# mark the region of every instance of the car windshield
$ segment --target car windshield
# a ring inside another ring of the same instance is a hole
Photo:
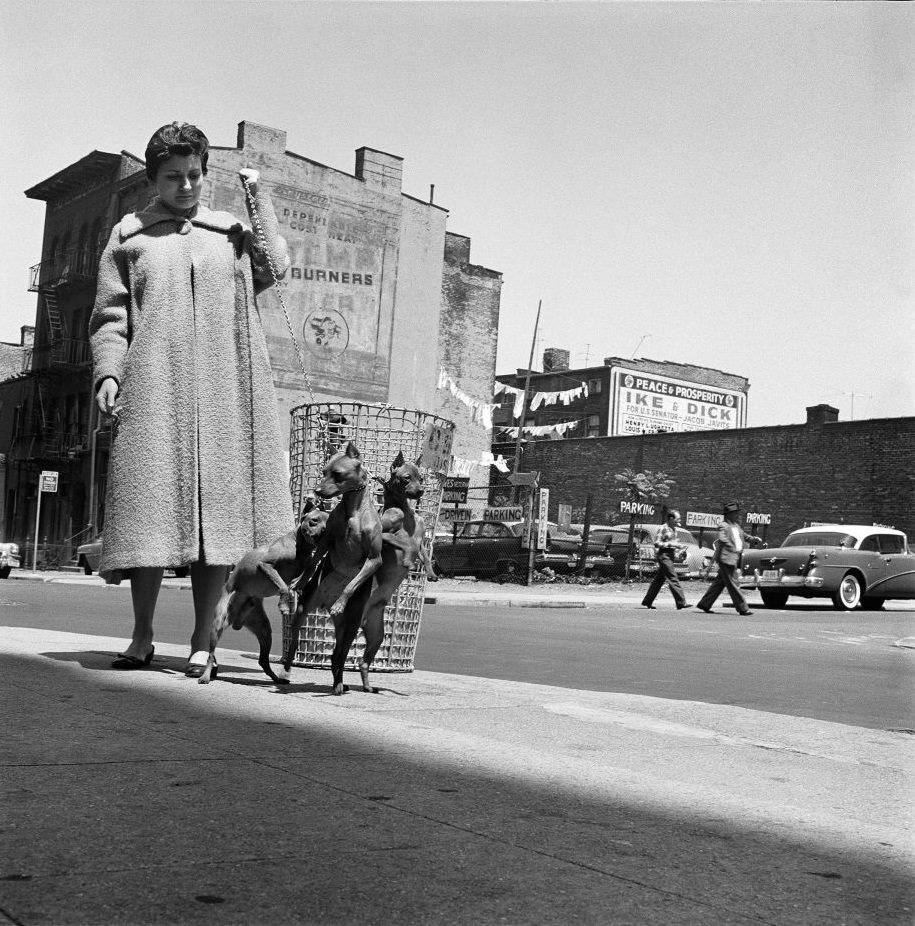
[[[470,522],[465,524],[460,534],[461,538],[510,538],[514,536],[520,536],[521,530],[521,522],[510,523],[489,521],[482,522]]]
[[[851,535],[843,532],[833,531],[824,531],[822,532],[796,532],[789,535],[782,544],[783,547],[801,547],[820,546],[853,548],[855,544],[855,538]]]

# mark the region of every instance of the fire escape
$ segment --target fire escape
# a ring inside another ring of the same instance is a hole
[[[88,422],[83,422],[79,430],[65,421],[58,398],[75,377],[88,384],[91,366],[91,356],[86,332],[68,333],[62,310],[62,301],[95,286],[97,274],[98,252],[92,247],[70,249],[33,266],[30,271],[29,291],[37,293],[39,298],[39,312],[45,323],[36,325],[36,340],[31,351],[24,358],[24,372],[30,376],[33,384],[32,402],[28,419],[21,421],[10,452],[12,458],[24,461],[56,461],[75,458],[89,451]]]

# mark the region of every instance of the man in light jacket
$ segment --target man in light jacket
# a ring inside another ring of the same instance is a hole
[[[658,568],[656,573],[641,603],[646,608],[655,609],[654,600],[666,581],[669,586],[678,610],[687,607],[686,599],[676,571],[676,558],[680,551],[685,549],[685,545],[677,540],[677,529],[680,524],[680,513],[676,510],[670,510],[667,516],[667,523],[659,528],[656,534],[654,543]]]
[[[743,549],[747,546],[756,545],[760,540],[745,533],[738,522],[740,502],[731,502],[724,505],[723,513],[724,519],[719,526],[718,537],[715,546],[715,561],[718,565],[717,575],[695,607],[709,614],[715,602],[723,590],[727,589],[738,613],[742,615],[752,614],[738,583],[737,573]]]

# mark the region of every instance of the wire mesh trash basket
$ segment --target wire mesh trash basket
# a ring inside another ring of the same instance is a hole
[[[414,511],[423,517],[425,528],[424,546],[428,552],[438,517],[444,479],[439,469],[447,470],[447,458],[442,466],[430,459],[430,446],[444,445],[444,457],[449,456],[455,423],[428,413],[382,405],[334,402],[305,404],[291,409],[290,455],[291,487],[294,509],[299,512],[320,480],[328,459],[351,441],[355,444],[369,474],[387,480],[391,465],[399,452],[411,463],[424,456],[419,466],[424,478],[424,495],[413,503]],[[376,671],[412,672],[427,578],[419,562],[403,581],[384,610],[384,641],[371,666]],[[299,633],[293,665],[311,668],[329,668],[335,643],[333,624],[329,616],[310,611],[306,616]],[[345,668],[354,670],[364,651],[365,643],[361,629],[349,652]],[[291,633],[291,617],[283,622],[283,651],[288,649]],[[379,483],[372,481],[379,512],[382,506],[383,490]]]

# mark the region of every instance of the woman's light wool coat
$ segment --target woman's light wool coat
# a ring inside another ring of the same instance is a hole
[[[190,219],[180,218],[154,200],[144,211],[127,215],[115,227],[100,262],[96,303],[90,324],[96,388],[104,377],[114,377],[120,384],[118,420],[109,465],[100,574],[115,580],[118,571],[139,567],[168,567],[204,560],[208,565],[232,564],[253,547],[273,540],[293,528],[292,506],[269,355],[255,304],[255,293],[273,282],[268,270],[252,270],[249,241],[232,215],[200,207]],[[287,262],[285,241],[276,235],[276,218],[268,196],[257,195],[257,210],[275,266],[284,274]]]

